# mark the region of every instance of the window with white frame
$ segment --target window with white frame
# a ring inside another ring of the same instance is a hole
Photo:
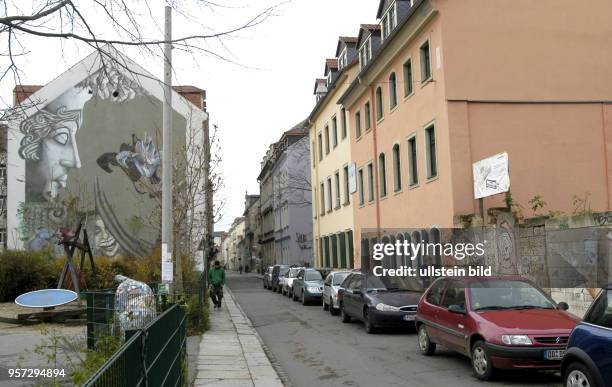
[[[323,144],[322,135],[320,132],[318,135],[318,145],[319,161],[322,161],[323,159]]]
[[[325,199],[325,190],[324,183],[321,183],[320,186],[320,201],[319,205],[320,209],[320,215],[325,215],[325,208],[326,204]]]
[[[435,126],[436,125],[432,124],[425,129],[426,150],[427,162],[427,178],[430,179],[435,177],[438,175],[437,162],[436,138],[435,135]]]
[[[390,109],[396,108],[397,104],[397,84],[396,73],[392,72],[389,77],[389,99]]]
[[[348,166],[344,166],[343,168],[344,178],[344,185],[345,199],[344,204],[349,204],[350,202],[350,194],[349,189],[350,191],[349,184],[349,170]]]
[[[334,177],[335,179],[335,189],[336,193],[335,198],[335,206],[336,208],[340,208],[341,204],[340,183],[340,174],[337,170]]]
[[[356,139],[360,138],[362,133],[361,126],[361,115],[360,111],[357,111],[355,114],[355,137]]]
[[[368,202],[370,202],[374,201],[374,170],[373,163],[369,163],[367,169],[368,167]]]
[[[327,212],[331,212],[332,210],[332,183],[331,178],[328,178],[327,181],[327,191],[328,201],[327,206],[328,204],[328,208]]]
[[[330,150],[330,145],[329,130],[329,126],[326,125],[324,129],[325,143],[325,151],[326,155],[329,154]]]
[[[361,68],[365,67],[369,62],[371,59],[371,37],[367,37],[369,38],[363,43],[359,50],[359,52],[360,64]]]
[[[365,127],[366,131],[370,129],[371,127],[371,112],[370,101],[366,102],[364,109],[365,113]]]
[[[387,196],[387,185],[386,162],[386,157],[384,153],[380,153],[379,158],[379,187],[380,191],[379,193],[381,197],[383,197]]]
[[[404,87],[404,97],[407,97],[413,93],[413,84],[412,67],[412,63],[410,58],[404,63],[403,67]]]
[[[337,120],[336,116],[333,116],[332,121],[332,140],[333,148],[336,148],[338,144],[338,135]]]
[[[418,170],[417,145],[416,136],[412,136],[408,141],[408,152],[409,166],[408,164],[409,170],[409,182],[410,186],[418,185]]]
[[[338,59],[338,63],[339,71],[341,71],[347,64],[347,51],[345,47]]]
[[[393,2],[381,19],[381,23],[382,39],[386,39],[391,33],[397,24],[396,9],[396,2]]]
[[[401,166],[400,151],[400,147],[398,143],[393,146],[393,166],[394,188],[394,192],[399,192],[402,188]]]
[[[343,108],[341,110],[341,133],[342,139],[345,139],[347,136],[347,127],[346,110],[347,109]]]

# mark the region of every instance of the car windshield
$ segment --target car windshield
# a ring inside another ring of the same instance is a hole
[[[402,277],[390,277],[368,276],[364,279],[364,283],[367,287],[367,291],[374,291],[372,290],[381,291],[419,291],[419,287],[418,283],[414,283],[410,278]]]
[[[322,280],[322,276],[321,275],[318,271],[314,270],[310,270],[305,272],[305,281],[309,281]]]
[[[298,268],[291,268],[289,271],[288,276],[289,278],[293,278],[297,277],[298,272],[299,274],[300,269]]]
[[[498,280],[491,280],[475,281],[470,284],[469,288],[473,310],[477,311],[482,310],[530,309],[554,309],[555,305],[537,288],[525,281],[500,279]]]
[[[281,267],[279,273],[279,275],[284,276],[289,272],[289,268],[285,268]]]
[[[336,273],[333,277],[333,281],[332,285],[337,286],[341,285],[344,280],[350,273],[348,272],[345,272],[341,273]]]

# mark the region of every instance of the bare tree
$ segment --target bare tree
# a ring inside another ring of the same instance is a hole
[[[276,172],[274,179],[274,191],[277,202],[287,202],[290,206],[307,207],[312,205],[312,190],[310,168],[310,148],[308,135],[287,146],[288,150],[285,155],[281,156],[287,158],[284,164],[286,169]]]
[[[12,75],[15,84],[21,84],[21,78],[23,74],[20,70],[17,59],[30,53],[29,44],[24,44],[24,39],[29,38],[28,43],[53,39],[64,42],[69,41],[98,51],[102,61],[112,62],[128,71],[120,61],[103,49],[104,45],[110,44],[117,48],[122,47],[135,47],[144,55],[163,58],[163,45],[165,41],[157,36],[162,36],[160,24],[154,16],[153,8],[158,6],[157,2],[153,0],[138,1],[132,0],[95,0],[84,2],[68,0],[4,0],[0,18],[0,82]],[[232,56],[224,41],[232,38],[242,31],[254,28],[272,16],[280,4],[275,4],[253,12],[244,22],[216,31],[204,24],[202,15],[214,14],[215,10],[230,7],[216,2],[204,0],[166,0],[165,3],[173,8],[173,12],[193,25],[194,32],[176,38],[171,41],[174,49],[184,51],[194,56],[200,54],[228,62],[239,64]],[[5,107],[12,105],[5,101]],[[159,2],[159,7],[165,2]]]

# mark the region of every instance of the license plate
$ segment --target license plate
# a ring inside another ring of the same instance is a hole
[[[404,321],[414,321],[415,317],[414,315],[404,315],[403,318]]]
[[[562,359],[565,354],[566,350],[546,350],[544,354],[544,358],[548,360],[562,360]]]

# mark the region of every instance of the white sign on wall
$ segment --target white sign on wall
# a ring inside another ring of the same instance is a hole
[[[349,189],[349,193],[353,193],[357,191],[356,172],[356,163],[353,163],[348,166],[348,177]]]
[[[488,158],[479,161],[473,164],[474,194],[475,199],[479,199],[501,193],[507,192],[510,188],[508,154],[504,152]]]

